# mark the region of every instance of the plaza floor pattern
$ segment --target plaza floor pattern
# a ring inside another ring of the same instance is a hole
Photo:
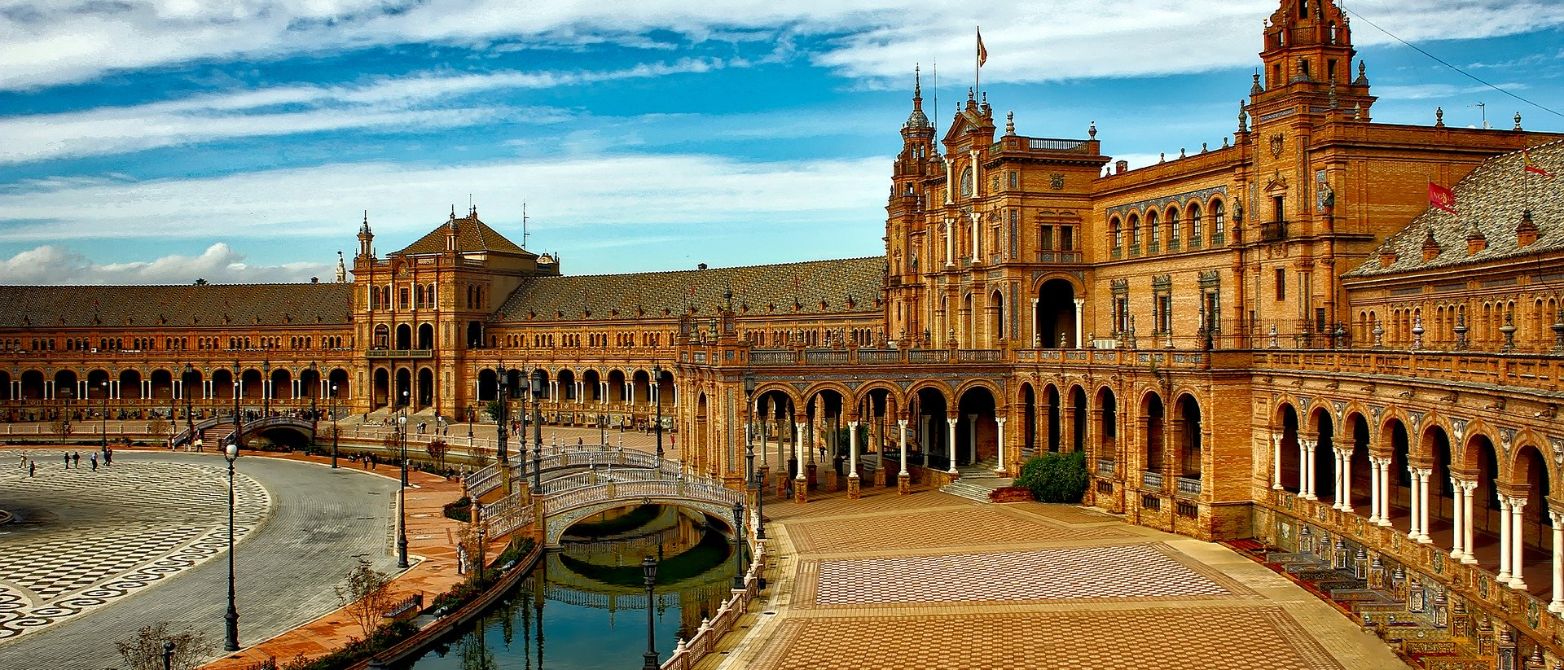
[[[860,502],[827,492],[802,505],[778,499],[767,500],[770,588],[700,668],[775,670],[862,670],[874,668],[987,669],[1194,669],[1341,670],[1347,668],[1406,668],[1390,649],[1329,606],[1271,572],[1218,545],[1126,524],[1111,515],[1075,506],[1034,504],[979,504],[929,490],[902,497],[891,491],[873,490]]]

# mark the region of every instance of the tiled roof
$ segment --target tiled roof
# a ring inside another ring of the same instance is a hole
[[[179,285],[141,286],[0,286],[0,327],[58,328],[63,327],[205,327],[302,324],[347,325],[350,321],[352,283],[305,283],[293,284]]]
[[[1364,264],[1343,275],[1347,277],[1367,277],[1477,263],[1564,249],[1564,139],[1530,148],[1532,163],[1555,175],[1552,179],[1526,172],[1522,152],[1515,152],[1495,157],[1486,161],[1455,186],[1457,215],[1430,207],[1402,230],[1388,238]],[[1537,229],[1537,241],[1523,248],[1517,244],[1517,228],[1528,206]],[[1486,248],[1468,256],[1467,238],[1475,229],[1486,239]],[[1425,262],[1423,248],[1430,229],[1440,250],[1437,256]],[[1396,261],[1383,267],[1378,256],[1387,251],[1395,251]]]
[[[731,289],[734,309],[742,314],[833,314],[876,311],[875,301],[880,298],[885,262],[883,257],[858,258],[742,267],[609,275],[542,277],[525,280],[509,297],[494,318],[504,321],[536,319],[605,319],[662,316],[665,309],[676,316],[693,305],[705,312],[725,304],[724,292]],[[794,310],[795,298],[801,308]]]
[[[474,213],[464,217],[452,219],[442,224],[402,250],[396,252],[392,255],[406,255],[440,253],[446,250],[446,232],[448,227],[454,223],[457,227],[457,250],[463,252],[499,252],[517,254],[530,254],[483,222]]]

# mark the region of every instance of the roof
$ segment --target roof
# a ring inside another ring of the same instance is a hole
[[[1457,215],[1432,207],[1415,218],[1407,227],[1386,239],[1366,263],[1346,273],[1344,277],[1369,277],[1482,263],[1564,249],[1564,139],[1530,148],[1532,163],[1554,175],[1553,179],[1525,172],[1525,156],[1517,151],[1488,159],[1455,186]],[[1517,242],[1517,228],[1528,206],[1537,229],[1537,241],[1522,248]],[[1476,230],[1486,239],[1486,248],[1474,254],[1467,254],[1467,237]],[[1430,229],[1439,248],[1438,255],[1425,262],[1423,248]],[[1378,255],[1394,251],[1397,260],[1387,266],[1382,266]]]
[[[880,298],[885,266],[884,257],[856,258],[714,269],[606,275],[543,277],[527,279],[510,295],[495,317],[499,320],[556,319],[607,319],[662,315],[665,308],[670,315],[678,315],[692,306],[705,309],[726,305],[725,291],[731,290],[735,311],[765,314],[771,308],[777,314],[837,314],[878,310],[874,302]],[[795,299],[801,307],[794,311]]]
[[[446,241],[447,228],[453,224],[457,226],[457,252],[496,252],[531,255],[523,249],[480,220],[474,211],[467,216],[459,218],[452,218],[401,250],[390,255],[408,255],[441,253],[446,250]]]
[[[291,284],[92,286],[6,286],[0,289],[0,327],[14,328],[105,327],[146,327],[151,326],[188,327],[305,324],[346,325],[350,323],[352,283],[301,283]]]

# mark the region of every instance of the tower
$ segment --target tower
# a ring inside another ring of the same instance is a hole
[[[1352,61],[1355,55],[1348,18],[1333,0],[1281,0],[1280,6],[1267,21],[1264,36],[1264,49],[1260,54],[1263,65],[1264,87],[1257,80],[1252,90],[1251,113],[1256,119],[1274,118],[1274,114],[1289,108],[1300,108],[1308,116],[1339,110],[1350,118],[1357,109],[1361,120],[1367,120],[1374,97],[1370,95],[1365,69],[1360,65],[1356,79],[1352,75]]]
[[[373,236],[367,218],[367,209],[364,214],[363,222],[357,236],[359,242],[358,259],[369,259],[373,257]]]
[[[926,181],[940,172],[941,167],[934,141],[934,128],[922,108],[920,70],[916,68],[911,112],[901,131],[903,145],[895,163],[891,191],[887,207],[888,216],[886,226],[886,321],[890,338],[918,340],[920,328],[917,304],[920,269],[926,267],[927,259],[922,257],[917,240],[922,239],[923,212],[928,207]]]

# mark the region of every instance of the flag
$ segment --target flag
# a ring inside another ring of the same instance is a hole
[[[1456,197],[1454,191],[1450,189],[1430,181],[1428,185],[1428,193],[1429,201],[1432,206],[1453,214],[1457,214],[1456,205]]]
[[[980,28],[977,32],[977,57],[978,67],[980,67],[986,63],[987,57],[987,52],[981,37]]]
[[[1532,173],[1551,179],[1554,175],[1535,163],[1532,159],[1527,149],[1523,149],[1524,171]]]

